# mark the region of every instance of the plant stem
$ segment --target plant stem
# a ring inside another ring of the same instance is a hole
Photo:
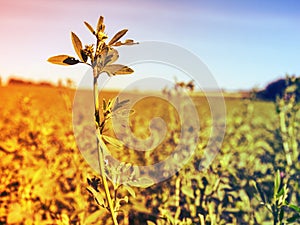
[[[97,67],[94,67],[93,70],[94,79],[93,90],[94,96],[95,116],[96,127],[97,145],[99,161],[100,172],[105,193],[106,199],[108,203],[108,205],[113,221],[113,225],[118,225],[117,216],[114,210],[114,207],[106,177],[104,165],[104,150],[106,146],[105,145],[102,139],[102,137],[100,129],[100,120],[99,101],[98,96],[99,92],[98,92]]]
[[[279,114],[280,124],[281,134],[283,141],[283,146],[286,158],[288,169],[289,169],[292,164],[292,158],[288,141],[288,129],[286,123],[286,113],[282,110]]]

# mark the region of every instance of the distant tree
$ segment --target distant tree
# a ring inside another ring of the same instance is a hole
[[[264,90],[260,91],[257,92],[257,97],[261,99],[275,101],[277,96],[279,97],[283,97],[284,94],[287,87],[291,85],[296,85],[296,97],[298,101],[300,98],[300,77],[294,77],[296,76],[290,77],[288,75],[286,79],[279,79],[268,84]]]
[[[21,79],[15,78],[9,78],[8,83],[8,85],[25,85],[29,83]]]
[[[75,85],[73,80],[69,78],[67,78],[66,81],[66,86],[69,88],[74,88]]]
[[[49,87],[53,86],[52,83],[51,83],[47,81],[41,81],[36,84],[40,86],[45,86]]]
[[[59,87],[63,87],[62,79],[58,79],[57,86]]]

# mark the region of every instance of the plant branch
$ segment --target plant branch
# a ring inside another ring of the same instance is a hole
[[[94,83],[93,87],[94,95],[95,117],[96,129],[97,141],[97,145],[99,161],[100,172],[102,179],[104,189],[107,202],[108,202],[108,206],[113,220],[114,225],[118,225],[117,217],[115,212],[114,209],[114,205],[111,196],[105,172],[104,163],[104,151],[106,146],[102,139],[102,135],[100,129],[100,113],[99,108],[98,89],[98,85],[97,76],[94,76]],[[94,67],[93,70],[94,75],[98,73],[97,68],[98,67]]]

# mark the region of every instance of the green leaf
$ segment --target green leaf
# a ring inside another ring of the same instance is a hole
[[[108,44],[108,45],[112,45],[125,35],[127,33],[128,29],[124,29],[120,31],[116,34],[114,36]]]
[[[73,65],[78,63],[81,61],[74,59],[76,58],[66,55],[59,55],[51,57],[47,60],[47,61],[54,64],[67,66],[69,65]]]
[[[74,48],[76,53],[80,59],[81,61],[85,62],[87,61],[83,59],[85,58],[82,56],[82,44],[80,40],[76,34],[72,32],[71,31],[71,35],[73,46]]]
[[[292,93],[296,91],[298,87],[298,86],[294,84],[295,85],[288,86],[285,91],[287,92],[285,93]]]
[[[133,198],[136,198],[136,194],[134,190],[129,186],[125,184],[123,186],[129,193]]]
[[[288,207],[294,210],[298,213],[300,214],[300,207],[299,207],[295,205],[289,204]]]
[[[276,196],[279,190],[280,184],[281,183],[280,172],[281,171],[277,170],[274,180],[274,196]]]
[[[96,35],[96,33],[93,28],[88,22],[84,21],[84,23],[91,32],[92,34]]]
[[[147,220],[147,225],[157,225],[155,223],[149,220]]]
[[[297,221],[299,218],[300,220],[300,215],[295,215],[287,219],[288,224],[289,223],[293,223]]]
[[[118,64],[111,64],[113,65],[108,65],[103,68],[103,71],[107,73],[109,76],[122,75],[127,75],[133,73],[134,71],[130,68],[124,65]]]
[[[278,198],[283,195],[285,194],[285,190],[283,187],[281,190],[280,189],[276,195],[276,198]]]
[[[251,182],[253,186],[254,186],[256,190],[259,194],[261,199],[264,204],[266,203],[266,198],[264,193],[260,186],[257,182],[253,180],[253,182]]]
[[[279,221],[281,222],[283,220],[284,216],[284,210],[281,208],[279,215]]]
[[[186,186],[182,186],[181,190],[183,194],[189,197],[190,198],[194,199],[195,198],[193,189],[191,188],[193,187]]]

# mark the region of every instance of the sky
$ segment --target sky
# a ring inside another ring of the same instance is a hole
[[[75,32],[85,44],[92,42],[93,38],[82,22],[86,21],[95,26],[100,15],[105,16],[106,31],[109,36],[124,28],[129,28],[126,38],[131,38],[139,42],[152,41],[161,41],[177,45],[196,55],[207,67],[220,87],[227,90],[235,90],[260,88],[272,81],[288,74],[300,75],[300,26],[300,1],[294,0],[262,0],[243,1],[235,0],[213,0],[209,1],[199,0],[153,0],[149,1],[143,0],[112,0],[108,1],[96,0],[28,0],[24,1],[12,0],[0,0],[0,75],[4,80],[12,76],[39,81],[40,80],[49,80],[56,83],[58,79],[71,78],[78,84],[88,70],[83,64],[70,67],[59,66],[48,63],[47,59],[51,56],[61,54],[75,55],[70,36],[71,31]]]

